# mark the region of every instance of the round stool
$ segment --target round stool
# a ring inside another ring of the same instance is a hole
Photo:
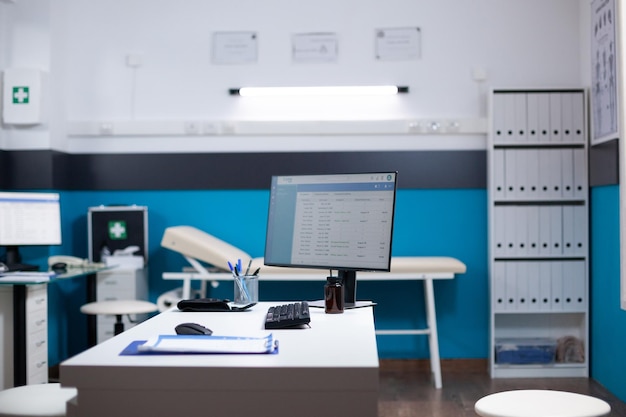
[[[137,300],[111,300],[109,301],[98,301],[85,304],[80,309],[82,313],[92,315],[112,315],[116,316],[116,322],[114,326],[114,335],[118,335],[124,331],[124,325],[122,321],[122,316],[125,315],[150,313],[159,310],[156,304],[147,301]]]
[[[23,417],[27,416],[38,417],[62,417],[66,416],[66,405],[67,401],[75,397],[77,392],[75,388],[61,388],[60,384],[56,383],[51,383],[47,384],[41,384],[21,386],[0,391],[0,417]]]
[[[585,395],[561,391],[545,390],[515,390],[491,394],[480,399],[475,404],[475,412],[484,417],[594,417],[608,415],[611,409],[608,403],[600,399]]]

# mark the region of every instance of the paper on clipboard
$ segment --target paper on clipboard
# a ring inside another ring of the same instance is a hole
[[[138,347],[139,352],[183,353],[272,353],[276,347],[276,342],[271,333],[264,336],[256,337],[239,336],[189,335],[160,335],[150,339]]]

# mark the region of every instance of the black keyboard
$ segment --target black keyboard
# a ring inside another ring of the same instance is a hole
[[[296,327],[310,324],[310,317],[309,306],[306,301],[302,301],[269,307],[265,321],[265,329],[278,329]]]

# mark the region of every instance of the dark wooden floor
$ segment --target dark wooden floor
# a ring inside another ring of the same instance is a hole
[[[379,417],[451,417],[478,416],[474,411],[474,403],[482,397],[491,393],[515,389],[551,389],[585,394],[606,400],[611,406],[611,417],[626,417],[626,403],[622,402],[594,380],[585,378],[497,379],[491,379],[488,374],[486,360],[442,360],[442,373],[443,385],[442,389],[435,389],[430,374],[428,361],[400,360],[381,360],[380,365],[379,394]]]

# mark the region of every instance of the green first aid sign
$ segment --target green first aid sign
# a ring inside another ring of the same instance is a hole
[[[114,240],[123,240],[127,239],[127,230],[125,221],[120,221],[114,220],[116,221],[108,221],[108,231],[109,239]]]
[[[30,97],[29,86],[13,86],[12,89],[12,104],[28,104]]]

